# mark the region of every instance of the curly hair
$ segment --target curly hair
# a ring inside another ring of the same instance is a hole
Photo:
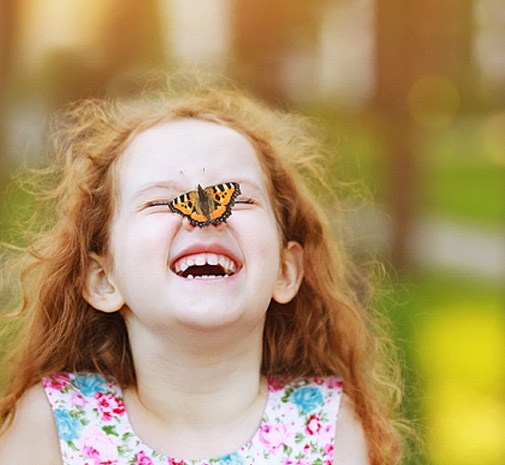
[[[288,304],[271,303],[267,313],[264,333],[262,371],[266,376],[295,377],[338,375],[343,379],[345,390],[364,429],[372,465],[399,463],[402,453],[401,428],[392,419],[399,403],[400,380],[393,357],[385,348],[388,342],[372,314],[370,300],[372,285],[352,261],[324,214],[322,203],[307,186],[325,180],[316,163],[322,149],[306,120],[296,115],[271,110],[235,89],[198,85],[181,92],[170,90],[146,94],[131,100],[88,100],[73,105],[57,119],[52,139],[51,164],[41,173],[46,187],[37,195],[43,201],[46,226],[37,232],[35,239],[25,251],[21,279],[23,298],[16,315],[24,321],[10,361],[10,378],[0,403],[0,424],[11,421],[17,402],[26,390],[40,381],[42,377],[61,371],[89,371],[115,378],[123,387],[135,385],[136,379],[126,326],[119,312],[107,313],[92,311],[83,296],[85,273],[89,265],[91,251],[102,256],[108,253],[110,228],[115,205],[114,165],[134,138],[147,129],[162,123],[187,118],[213,122],[232,128],[247,138],[255,148],[264,173],[283,242],[296,241],[304,248],[304,278],[297,296]],[[336,202],[330,207],[338,214]]]

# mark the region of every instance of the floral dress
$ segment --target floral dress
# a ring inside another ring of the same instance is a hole
[[[77,374],[61,373],[44,379],[43,384],[54,414],[59,437],[64,465],[239,465],[262,464],[303,465],[332,465],[336,423],[342,392],[342,382],[337,378],[315,378],[298,381],[283,382],[270,379],[267,405],[259,428],[253,437],[238,450],[225,456],[206,460],[187,460],[165,456],[148,447],[134,432],[128,420],[121,389],[117,384],[108,382],[98,374]]]

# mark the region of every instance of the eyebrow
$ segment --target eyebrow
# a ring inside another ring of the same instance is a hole
[[[131,196],[130,200],[135,202],[137,200],[143,195],[148,192],[155,189],[161,189],[170,191],[170,195],[174,194],[174,196],[188,192],[196,188],[196,185],[189,190],[181,184],[175,181],[164,181],[162,182],[151,182],[142,186]],[[204,188],[228,182],[235,182],[240,185],[244,185],[260,192],[262,189],[258,183],[249,178],[242,178],[236,181],[221,181],[216,183],[203,186]]]
[[[249,178],[242,178],[235,181],[233,181],[237,183],[240,185],[247,185],[251,187],[256,189],[261,190],[261,188],[259,184],[253,180]]]
[[[172,181],[166,181],[162,182],[151,182],[143,185],[131,196],[130,200],[135,201],[139,199],[143,195],[148,192],[155,189],[160,189],[167,190],[171,192],[175,192],[175,193],[184,191],[185,188],[180,184],[176,182]]]

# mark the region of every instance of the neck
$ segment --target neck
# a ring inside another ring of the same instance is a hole
[[[222,456],[236,450],[249,440],[258,429],[267,400],[267,383],[260,375],[263,323],[240,334],[223,331],[215,332],[181,331],[162,336],[141,337],[141,331],[130,331],[137,378],[137,388],[128,389],[124,392],[129,419],[134,430],[151,448],[167,456],[191,459],[202,459]]]
[[[167,428],[183,426],[195,430],[204,430],[214,426],[218,417],[222,424],[234,421],[253,409],[263,397],[262,391],[264,384],[260,375],[263,323],[246,334],[239,334],[191,330],[178,333],[178,337],[168,337],[153,338],[146,344],[143,337],[143,345],[132,340],[132,346],[137,378],[137,388],[129,393],[129,399],[134,395],[136,407],[154,417]]]

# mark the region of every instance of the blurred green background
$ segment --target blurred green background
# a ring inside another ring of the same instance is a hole
[[[393,292],[379,304],[389,313],[406,368],[406,414],[415,420],[427,446],[410,460],[412,464],[455,465],[505,465],[505,141],[505,2],[497,0],[1,0],[0,9],[0,238],[12,238],[13,225],[29,210],[28,200],[9,180],[20,163],[37,164],[43,152],[48,117],[63,104],[81,98],[106,94],[127,95],[142,86],[151,71],[169,72],[185,67],[209,70],[229,76],[271,105],[296,110],[314,117],[325,128],[330,148],[330,179],[361,180],[373,196],[373,205],[349,205],[353,249],[363,260],[376,255],[391,265]]]

